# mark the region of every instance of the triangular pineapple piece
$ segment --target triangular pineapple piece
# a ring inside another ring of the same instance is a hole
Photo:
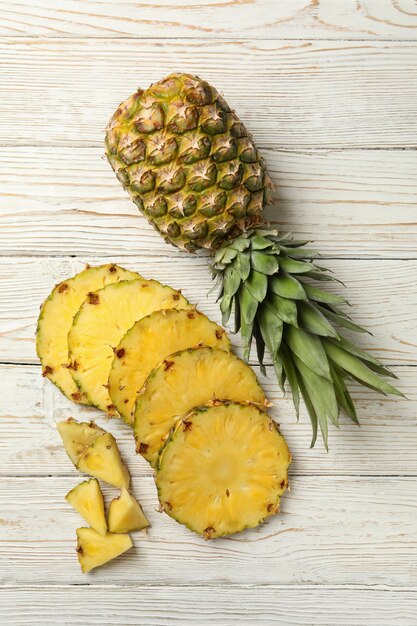
[[[78,387],[93,405],[111,415],[116,415],[117,413],[108,391],[108,379],[115,349],[129,328],[138,320],[156,310],[175,308],[191,308],[186,299],[177,291],[154,280],[137,280],[123,281],[111,284],[93,293],[90,293],[76,315],[68,335],[69,358],[71,363],[70,372]]]
[[[56,426],[61,437],[66,451],[73,464],[76,466],[80,458],[88,446],[89,446],[101,435],[105,433],[105,431],[96,425],[93,421],[89,422],[78,422],[72,418],[56,423]]]
[[[183,310],[171,309],[154,312],[148,316],[136,322],[128,331],[116,348],[109,376],[109,394],[119,413],[128,424],[133,425],[133,418],[132,413],[137,395],[142,387],[151,371],[171,354],[181,350],[198,346],[210,346],[226,350],[230,350],[230,341],[221,327],[196,310]]]
[[[128,534],[115,534],[107,533],[104,537],[91,528],[82,527],[76,530],[78,542],[77,547],[78,558],[81,566],[82,573],[87,573],[93,569],[100,566],[117,557],[132,547],[132,540]]]
[[[36,349],[42,364],[43,375],[51,380],[69,399],[82,404],[89,404],[88,400],[77,387],[68,368],[68,344],[67,337],[75,315],[89,293],[102,288],[106,285],[120,281],[141,278],[138,274],[124,269],[114,264],[107,264],[96,267],[88,267],[81,272],[55,286],[51,293],[42,305],[38,321],[36,340]]]
[[[104,499],[98,482],[94,477],[78,485],[68,493],[65,497],[67,501],[90,525],[94,529],[101,535],[105,535],[107,531],[107,526],[104,507]]]
[[[100,479],[110,484],[120,488],[129,488],[130,478],[128,469],[122,462],[115,438],[111,433],[105,432],[96,439],[92,445],[88,447],[80,458],[76,468],[85,473]]]
[[[112,500],[110,504],[108,516],[109,528],[110,532],[115,533],[124,533],[137,530],[141,530],[148,527],[149,523],[142,511],[138,501],[126,489],[122,489],[119,497]]]

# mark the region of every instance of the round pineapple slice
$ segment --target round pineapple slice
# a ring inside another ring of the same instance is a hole
[[[176,421],[193,408],[214,399],[251,402],[259,404],[264,409],[267,405],[267,401],[254,373],[250,367],[230,352],[210,347],[203,347],[181,351],[172,355],[152,371],[137,398],[134,415],[134,431],[136,442],[136,450],[155,467],[159,451]]]
[[[186,299],[177,291],[154,280],[142,280],[138,279],[114,283],[88,295],[75,317],[68,336],[68,340],[71,374],[78,387],[86,396],[89,402],[98,408],[112,415],[117,414],[108,392],[108,378],[114,354],[114,350],[128,330],[138,320],[156,310],[174,308],[191,308]]]
[[[231,346],[224,330],[201,313],[195,310],[172,310],[157,311],[135,323],[123,338],[116,349],[109,377],[109,394],[119,413],[130,426],[134,423],[132,413],[137,395],[150,372],[169,355],[183,349],[202,345],[216,347],[228,350]]]
[[[180,523],[209,539],[231,534],[259,525],[265,518],[278,512],[280,499],[288,484],[288,468],[291,458],[287,445],[276,424],[263,412],[254,406],[234,403],[215,403],[210,406],[199,407],[193,410],[182,420],[178,422],[171,436],[167,441],[160,455],[156,477],[159,499],[166,513]]]
[[[68,369],[68,343],[67,339],[74,317],[89,293],[104,287],[108,284],[120,281],[141,278],[139,274],[124,269],[113,264],[108,264],[96,267],[88,267],[83,271],[55,286],[51,293],[42,306],[38,321],[36,337],[36,349],[43,368],[43,375],[49,378],[69,399],[82,404],[90,403],[77,387]]]

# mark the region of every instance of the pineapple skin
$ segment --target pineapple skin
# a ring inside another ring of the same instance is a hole
[[[288,468],[291,462],[291,454],[277,424],[267,415],[256,407],[239,403],[217,402],[194,409],[176,424],[159,456],[155,479],[161,508],[171,517],[192,531],[201,535],[207,540],[229,535],[260,525],[266,518],[279,512],[280,499],[288,486]],[[200,432],[194,433],[195,425]],[[198,449],[202,452],[198,458]]]
[[[140,210],[166,241],[184,250],[192,252],[200,248],[215,249],[225,240],[236,236],[262,221],[260,215],[270,200],[272,184],[263,161],[245,127],[214,87],[198,77],[190,74],[174,73],[144,90],[140,89],[118,107],[108,124],[105,142],[106,155],[117,177]]]
[[[264,393],[252,369],[234,354],[217,348],[207,347],[200,347],[180,351],[172,355],[152,371],[137,398],[134,416],[134,432],[136,443],[136,449],[155,469],[158,459],[158,454],[175,423],[194,407],[213,400],[228,400],[254,403],[264,410],[268,405]]]

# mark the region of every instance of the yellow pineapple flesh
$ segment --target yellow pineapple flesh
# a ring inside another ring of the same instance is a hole
[[[144,514],[137,500],[126,489],[122,489],[119,497],[114,499],[110,504],[108,516],[109,528],[110,532],[115,533],[124,533],[143,529],[148,527],[149,523]]]
[[[196,408],[178,423],[160,455],[156,478],[160,502],[166,513],[182,524],[209,539],[231,534],[259,525],[264,519],[278,512],[280,499],[288,484],[288,468],[291,458],[287,445],[276,424],[264,413],[254,406],[231,403],[216,403],[215,405]]]
[[[157,311],[135,323],[123,338],[116,349],[109,377],[109,391],[111,399],[119,413],[129,425],[133,425],[133,418],[132,413],[137,395],[150,372],[169,355],[180,350],[201,345],[221,348],[226,350],[230,349],[230,342],[224,330],[201,313],[195,310],[172,310]]]
[[[156,310],[174,308],[189,308],[190,306],[184,297],[178,292],[153,280],[132,280],[111,284],[102,289],[90,294],[75,317],[68,337],[69,355],[71,363],[71,373],[78,387],[92,404],[111,415],[115,415],[116,411],[108,391],[108,380],[115,349],[124,335],[136,321]]]
[[[69,457],[76,467],[80,458],[87,448],[89,446],[101,435],[106,432],[93,422],[78,422],[72,418],[57,423],[57,428],[63,442],[66,451]]]
[[[114,264],[108,264],[96,267],[88,267],[78,274],[56,285],[49,296],[42,305],[38,321],[36,340],[37,353],[42,363],[43,375],[50,379],[69,399],[82,404],[89,404],[88,400],[77,387],[68,369],[68,344],[67,337],[75,315],[89,293],[100,289],[108,284],[124,280],[141,278],[137,273],[126,270]]]
[[[88,447],[80,458],[77,465],[78,470],[102,480],[110,484],[120,488],[129,488],[130,476],[127,467],[123,464],[116,441],[111,433],[106,432],[101,435]]]
[[[96,568],[121,555],[133,546],[132,540],[128,534],[116,534],[108,533],[103,536],[96,532],[95,529],[82,527],[77,529],[77,553],[82,573],[87,573]]]
[[[105,516],[104,501],[103,496],[97,479],[90,479],[78,485],[67,494],[65,498],[70,505],[89,523],[91,527],[101,535],[105,535],[107,531],[107,525]]]
[[[214,348],[202,347],[182,351],[172,355],[151,373],[137,399],[134,416],[134,430],[137,451],[155,467],[158,457],[158,453],[175,422],[194,407],[215,399],[257,403],[262,408],[267,407],[267,401],[254,373],[250,367],[232,353]]]

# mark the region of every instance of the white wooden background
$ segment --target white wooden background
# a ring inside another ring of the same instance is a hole
[[[0,624],[154,625],[284,625],[415,625],[417,621],[417,209],[417,1],[408,0],[154,0],[150,3],[133,0],[0,0],[0,354]],[[384,398],[356,386],[354,392],[362,422],[361,430],[344,421],[339,432],[332,428],[328,455],[321,446],[309,450],[310,428],[305,412],[297,425],[289,398],[282,400],[272,375],[263,383],[294,454],[290,493],[283,499],[282,514],[257,531],[207,543],[156,512],[156,496],[148,466],[136,458],[128,430],[115,420],[109,424],[131,469],[134,488],[153,524],[147,536],[135,536],[135,550],[91,575],[81,576],[74,550],[74,536],[81,519],[65,503],[63,496],[80,479],[64,453],[53,422],[71,415],[85,419],[97,416],[93,410],[74,407],[42,378],[33,345],[38,306],[55,282],[82,268],[84,262],[114,261],[178,287],[214,319],[220,319],[214,299],[205,297],[210,282],[205,260],[180,254],[159,239],[126,196],[102,157],[103,129],[114,108],[139,85],[144,87],[173,70],[196,72],[217,86],[249,127],[268,162],[277,188],[275,204],[268,214],[272,222],[315,240],[330,266],[346,284],[357,321],[372,330],[373,336],[360,336],[361,344],[393,368],[408,399]]]

